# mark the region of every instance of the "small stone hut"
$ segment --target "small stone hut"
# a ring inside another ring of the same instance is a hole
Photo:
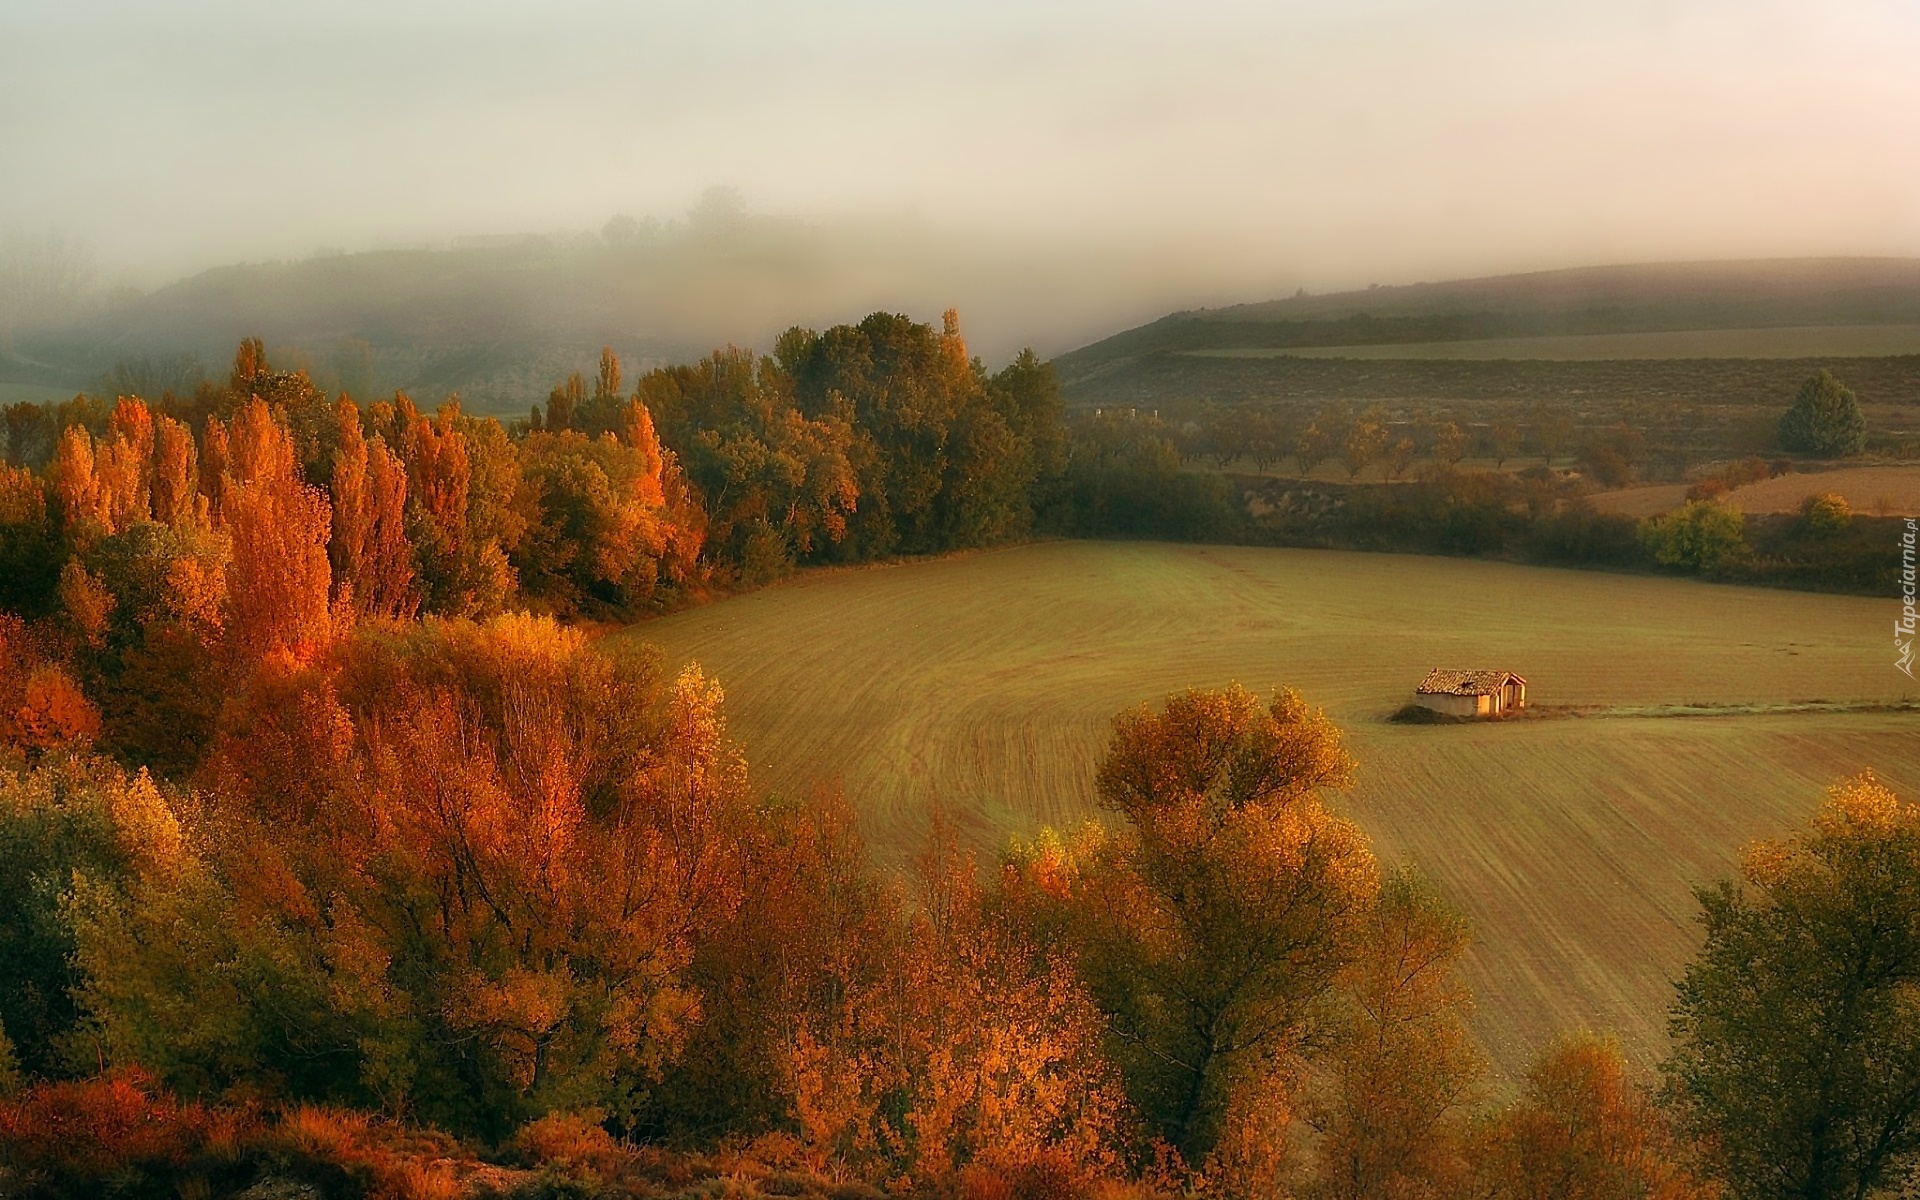
[[[1526,679],[1512,672],[1501,670],[1453,670],[1434,668],[1416,687],[1413,699],[1415,704],[1446,715],[1460,717],[1496,717],[1516,712],[1526,707]]]

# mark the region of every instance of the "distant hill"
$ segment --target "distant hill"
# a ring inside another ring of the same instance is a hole
[[[971,347],[994,365],[1030,343],[1050,353],[1154,308],[1141,268],[1080,250],[1010,245],[956,237],[909,218],[851,218],[817,222],[752,214],[707,206],[667,225],[611,222],[605,234],[464,238],[440,248],[320,255],[305,260],[220,267],[145,294],[121,296],[83,312],[9,330],[0,318],[0,398],[147,380],[169,386],[194,369],[222,377],[237,341],[259,335],[276,365],[305,367],[324,386],[365,397],[405,388],[426,404],[458,391],[471,409],[522,413],[571,369],[591,370],[602,344],[614,347],[632,372],[664,361],[687,361],[729,343],[766,349],[790,325],[822,327],[885,309],[936,322],[942,309],[958,306]]]
[[[34,328],[0,329],[0,401],[99,389],[152,391],[185,385],[199,373],[223,377],[235,343],[259,335],[277,365],[305,367],[324,387],[367,397],[405,388],[427,405],[455,392],[478,411],[521,414],[570,370],[590,370],[602,345],[612,345],[632,370],[693,358],[728,342],[765,348],[791,324],[821,327],[883,308],[933,320],[948,305],[960,308],[971,346],[993,365],[1029,343],[1045,351],[1116,325],[1182,285],[1174,267],[1147,272],[1110,255],[960,241],[909,220],[814,223],[706,207],[668,225],[609,227],[608,234],[458,238],[449,247],[322,255],[299,261],[223,266],[142,295],[127,295]],[[1605,365],[1509,359],[1676,358],[1672,347],[1619,350],[1620,339],[1682,331],[1801,329],[1789,339],[1739,334],[1701,357],[1768,358],[1920,353],[1920,259],[1819,259],[1601,267],[1390,287],[1175,313],[1055,358],[1070,402],[1152,404],[1195,398],[1543,394],[1583,388]],[[1752,387],[1770,392],[1798,366],[1769,366]],[[1631,391],[1667,386],[1634,370],[1609,387]]]
[[[570,370],[591,366],[601,345],[612,345],[633,366],[693,358],[727,342],[763,342],[796,320],[849,316],[832,305],[859,293],[862,262],[829,234],[769,218],[723,217],[609,239],[593,236],[459,239],[449,248],[325,255],[295,262],[224,266],[39,331],[16,334],[11,356],[0,356],[0,381],[92,387],[115,365],[188,354],[219,375],[241,336],[260,336],[278,365],[304,366],[326,386],[365,395],[406,388],[428,403],[454,391],[481,409],[523,411]]]
[[[1258,392],[1263,378],[1286,390],[1282,376],[1382,375],[1377,362],[1363,372],[1304,360],[1449,360],[1454,361],[1652,359],[1695,353],[1700,358],[1773,358],[1764,335],[1674,341],[1682,332],[1790,330],[1793,357],[1853,357],[1920,352],[1920,259],[1858,258],[1651,264],[1585,268],[1391,287],[1175,313],[1054,359],[1071,400],[1124,403],[1180,393],[1185,380],[1196,395],[1232,400],[1236,387]],[[1404,379],[1420,374],[1418,366],[1401,365],[1384,373]],[[1235,358],[1284,358],[1285,365],[1219,361]],[[1878,337],[1860,327],[1894,327]]]

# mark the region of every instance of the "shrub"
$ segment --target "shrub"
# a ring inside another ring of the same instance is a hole
[[[1721,476],[1707,476],[1697,481],[1689,487],[1685,495],[1688,501],[1705,501],[1716,500],[1726,495],[1729,490],[1727,482]]]
[[[1832,534],[1846,529],[1852,521],[1852,511],[1846,499],[1837,493],[1823,493],[1808,498],[1801,507],[1801,520],[1809,532],[1820,535]]]
[[[82,1081],[40,1084],[0,1107],[0,1160],[11,1188],[7,1194],[21,1196],[98,1194],[111,1182],[115,1190],[127,1194],[166,1194],[187,1177],[232,1177],[243,1172],[243,1149],[260,1134],[258,1115],[242,1108],[213,1109],[176,1100],[141,1073],[129,1071]]]
[[[1659,564],[1705,572],[1714,570],[1746,557],[1750,551],[1744,536],[1745,517],[1740,511],[1719,503],[1707,501],[1689,501],[1682,509],[1642,522],[1638,528],[1640,540]]]
[[[586,1168],[603,1177],[615,1175],[630,1156],[591,1115],[575,1112],[555,1112],[524,1125],[513,1138],[512,1147],[518,1156],[535,1165],[569,1168]]]

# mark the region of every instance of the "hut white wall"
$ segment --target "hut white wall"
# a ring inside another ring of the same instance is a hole
[[[1461,696],[1446,694],[1429,694],[1415,693],[1414,703],[1446,715],[1464,717],[1474,717],[1484,710],[1480,707],[1485,703],[1486,697]]]

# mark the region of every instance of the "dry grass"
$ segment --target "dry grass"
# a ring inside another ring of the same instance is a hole
[[[1841,494],[1855,512],[1870,515],[1920,515],[1920,463],[1848,467],[1830,471],[1787,474],[1738,487],[1722,499],[1749,514],[1796,512],[1809,496],[1830,492]],[[1592,496],[1596,508],[1641,519],[1679,508],[1685,501],[1687,484],[1670,484],[1626,489]]]
[[[1503,1069],[1514,1070],[1555,1032],[1579,1025],[1615,1030],[1643,1062],[1661,1051],[1669,983],[1694,948],[1692,886],[1730,873],[1740,845],[1803,821],[1830,780],[1871,766],[1905,794],[1920,794],[1920,719],[1910,712],[1816,712],[1509,722],[1494,726],[1400,726],[1385,721],[1432,665],[1512,668],[1527,676],[1535,704],[1603,707],[1895,703],[1920,694],[1890,663],[1891,602],[1555,570],[1479,561],[1310,551],[1114,543],[1054,543],[907,566],[811,577],[639,626],[608,643],[660,642],[673,662],[697,659],[726,685],[733,730],[746,744],[758,785],[796,794],[818,782],[842,782],[882,856],[898,861],[923,837],[930,803],[945,802],[983,849],[1045,824],[1070,825],[1093,815],[1091,780],[1115,712],[1187,685],[1296,686],[1346,727],[1361,769],[1346,802],[1388,858],[1415,858],[1475,923],[1478,940],[1469,971],[1481,1003],[1476,1029]]]

